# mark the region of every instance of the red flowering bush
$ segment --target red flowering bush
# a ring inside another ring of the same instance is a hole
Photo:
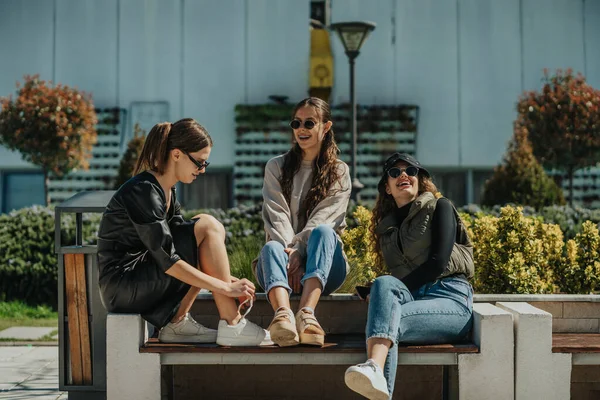
[[[97,141],[96,126],[97,120],[91,96],[85,93],[61,84],[56,85],[39,79],[38,75],[24,77],[24,84],[17,83],[18,92],[16,98],[9,97],[0,99],[0,143],[12,150],[17,150],[21,152],[24,160],[42,167],[45,177],[45,190],[47,201],[47,186],[49,172],[61,177],[76,168],[88,169],[93,144]]]
[[[518,116],[516,125],[523,128],[527,132],[532,145],[534,154],[546,168],[556,168],[566,172],[569,180],[569,188],[570,200],[572,204],[572,184],[574,171],[581,168],[594,165],[600,160],[600,92],[587,84],[585,78],[579,73],[576,77],[569,68],[567,71],[557,70],[556,74],[550,77],[547,70],[544,71],[544,84],[541,92],[533,91],[527,92],[520,98],[517,106]]]

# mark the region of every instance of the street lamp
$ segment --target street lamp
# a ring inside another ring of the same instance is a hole
[[[331,24],[330,29],[336,31],[341,40],[348,58],[350,66],[350,93],[351,115],[351,133],[352,137],[351,146],[351,163],[352,191],[351,198],[356,201],[360,200],[360,192],[364,185],[358,180],[356,156],[357,148],[357,127],[356,104],[354,80],[354,72],[355,58],[359,55],[359,51],[368,36],[376,27],[376,23],[368,22],[357,21],[353,22],[342,22]]]

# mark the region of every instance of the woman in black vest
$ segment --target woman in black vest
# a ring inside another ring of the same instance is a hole
[[[390,274],[376,278],[371,288],[366,332],[368,360],[364,363],[349,367],[345,375],[345,381],[349,388],[371,399],[387,399],[392,397],[396,372],[399,343],[423,344],[446,343],[462,340],[468,335],[472,324],[473,290],[468,280],[473,274],[473,248],[461,219],[449,200],[435,197],[437,190],[431,179],[428,171],[413,157],[407,154],[395,153],[384,164],[382,177],[378,186],[379,193],[373,215],[371,227],[375,252],[380,263],[385,262]]]

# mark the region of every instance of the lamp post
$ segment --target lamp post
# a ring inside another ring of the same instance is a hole
[[[356,104],[354,78],[354,72],[355,58],[359,55],[359,51],[368,36],[375,28],[375,23],[369,22],[356,21],[354,22],[342,22],[331,24],[330,29],[335,31],[338,35],[344,47],[346,55],[348,56],[350,67],[350,93],[351,115],[351,133],[352,137],[351,144],[351,167],[352,187],[351,198],[356,201],[360,200],[360,192],[364,185],[358,180],[357,173],[357,164],[356,160],[357,152],[357,127]]]

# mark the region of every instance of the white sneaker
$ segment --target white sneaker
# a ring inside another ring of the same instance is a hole
[[[217,336],[217,330],[212,329],[205,327],[193,319],[188,312],[182,320],[176,323],[169,323],[160,330],[158,337],[159,341],[165,343],[215,343]]]
[[[250,303],[249,307],[246,310],[239,322],[235,325],[229,325],[226,320],[220,320],[218,326],[218,330],[216,342],[218,345],[225,346],[251,346],[268,345],[272,344],[269,334],[268,340],[265,340],[268,334],[266,330],[255,324],[247,320],[245,317],[250,311],[252,309],[253,303],[252,299],[248,299],[238,306],[238,312],[240,312],[243,305],[248,302]]]
[[[389,400],[389,393],[387,387],[387,382],[381,369],[373,360],[369,359],[364,363],[349,367],[345,373],[345,384],[352,390],[371,400]]]
[[[262,328],[243,317],[236,325],[230,325],[224,320],[220,320],[218,326],[218,331],[216,341],[217,344],[223,346],[259,346],[264,340],[266,336],[266,331]]]
[[[258,345],[261,346],[274,346],[275,344],[271,338],[270,332],[268,330],[264,330],[266,335],[262,342]]]

